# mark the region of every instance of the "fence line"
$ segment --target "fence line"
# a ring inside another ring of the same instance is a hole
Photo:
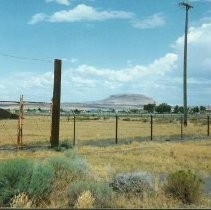
[[[87,145],[104,145],[119,144],[134,141],[150,140],[154,141],[165,140],[174,140],[197,139],[209,138],[210,134],[210,116],[202,115],[193,115],[188,118],[189,122],[188,127],[183,127],[183,117],[180,115],[146,115],[110,114],[79,114],[77,115],[71,113],[67,115],[61,115],[60,122],[60,142],[66,141],[74,146]],[[26,113],[24,114],[23,139],[23,144],[28,145],[37,143],[50,144],[50,135],[51,115],[30,115]],[[0,120],[0,145],[4,145],[9,144],[14,145],[17,138],[17,120]]]

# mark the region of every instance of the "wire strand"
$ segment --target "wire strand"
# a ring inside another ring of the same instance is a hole
[[[6,57],[13,58],[14,59],[27,60],[38,61],[43,62],[47,62],[52,63],[52,60],[48,59],[34,58],[22,56],[18,56],[10,54],[2,53],[0,53],[1,56]]]

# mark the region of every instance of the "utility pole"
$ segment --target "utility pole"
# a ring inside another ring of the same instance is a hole
[[[50,139],[51,147],[58,147],[59,145],[59,135],[60,117],[60,107],[61,89],[61,71],[62,61],[58,59],[55,59],[54,62],[54,86],[53,90],[52,109],[52,118],[51,131],[51,135]]]
[[[23,146],[23,106],[24,104],[23,99],[23,95],[21,95],[20,98],[19,114],[18,122],[18,126],[17,139],[17,147],[19,148]]]
[[[187,93],[187,43],[188,27],[188,13],[189,9],[194,8],[189,3],[182,1],[184,2],[179,3],[179,6],[185,9],[186,13],[185,24],[185,30],[184,47],[184,64],[183,81],[183,95],[184,111],[184,125],[186,128],[187,124]]]

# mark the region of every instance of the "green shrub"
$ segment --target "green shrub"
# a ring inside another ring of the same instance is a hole
[[[131,121],[131,118],[123,118],[122,121]]]
[[[69,186],[68,194],[69,196],[70,205],[72,208],[75,204],[75,203],[81,194],[85,191],[90,191],[95,200],[94,201],[94,207],[97,208],[103,208],[110,207],[111,200],[113,192],[111,187],[109,187],[109,184],[104,182],[97,182],[93,180],[87,180],[85,181],[77,181],[73,183]]]
[[[0,206],[2,205],[6,205],[7,206],[9,204],[10,200],[13,196],[21,191],[25,192],[27,188],[30,181],[30,177],[32,173],[31,167],[32,162],[24,159],[11,159],[13,160],[8,160],[0,162]]]
[[[134,172],[132,173],[121,173],[116,175],[113,179],[110,185],[113,189],[115,191],[123,193],[130,193],[142,195],[145,193],[148,193],[153,191],[152,182],[153,178],[151,174],[144,172]]]
[[[65,156],[61,157],[56,157],[50,158],[44,161],[37,161],[22,159],[16,159],[8,160],[0,162],[0,207],[4,207],[8,206],[12,198],[17,195],[22,193],[26,193],[29,197],[38,198],[38,197],[47,198],[52,189],[53,185],[53,181],[62,179],[62,180],[67,182],[74,181],[78,179],[84,179],[89,172],[89,169],[86,161],[76,154],[74,150],[70,150],[65,152]]]
[[[164,188],[166,193],[179,199],[184,203],[189,204],[195,203],[199,201],[202,195],[202,180],[199,178],[189,170],[187,171],[181,170],[170,174],[167,178],[167,182]]]
[[[66,157],[71,159],[75,159],[80,157],[75,151],[74,149],[71,149],[64,152],[64,157]]]
[[[88,165],[86,162],[86,161],[76,154],[74,150],[70,150],[65,152],[65,156],[61,157],[54,157],[49,159],[48,161],[50,165],[54,168],[55,174],[55,178],[61,178],[70,179],[73,181],[77,179],[77,178],[81,178],[88,174],[89,170]]]
[[[46,195],[46,193],[50,192],[50,188],[54,177],[54,171],[53,167],[48,164],[48,165],[45,163],[41,163],[35,162],[33,166],[33,169],[31,177],[30,182],[28,189],[28,192],[32,195],[38,196],[42,197]]]
[[[43,163],[39,163],[35,161],[23,159],[14,159],[10,160],[7,160],[0,163],[0,206],[8,206],[11,199],[16,195],[23,192],[27,193],[32,196],[44,196],[46,192],[50,190],[51,183],[53,179],[54,171],[52,167],[47,165]]]

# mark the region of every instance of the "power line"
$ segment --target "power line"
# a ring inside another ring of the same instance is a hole
[[[25,105],[26,104],[51,104],[51,102],[42,102],[44,101],[41,102],[37,101],[39,102],[35,101],[23,101]],[[0,101],[0,103],[11,103],[18,104],[21,102],[19,101]]]
[[[51,63],[54,61],[49,59],[34,58],[22,56],[18,56],[10,54],[2,53],[0,53],[0,56],[7,57],[15,59],[24,60],[29,60],[34,61],[47,62]]]

